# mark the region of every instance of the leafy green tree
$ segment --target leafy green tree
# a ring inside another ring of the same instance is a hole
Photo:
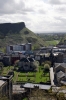
[[[38,61],[34,61],[33,64],[33,68],[37,70],[39,65],[39,62]]]
[[[44,71],[49,71],[50,67],[49,64],[45,64],[44,67]]]
[[[50,61],[46,61],[45,60],[44,65],[47,64],[50,66],[51,66],[51,62]]]

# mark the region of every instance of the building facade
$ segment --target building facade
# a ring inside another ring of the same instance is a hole
[[[13,45],[9,45],[6,47],[6,51],[7,53],[11,53],[15,51],[31,51],[32,47],[32,44],[30,43],[26,43],[24,44],[19,44]]]
[[[3,95],[1,96],[6,95],[7,95],[9,99],[10,100],[12,100],[12,77],[14,76],[10,75],[12,76],[7,75],[9,76],[0,76],[0,93]]]

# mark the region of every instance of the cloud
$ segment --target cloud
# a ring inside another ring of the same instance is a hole
[[[59,0],[49,0],[49,3],[52,4],[56,5],[61,4],[61,1]]]
[[[65,17],[55,17],[56,20],[58,21],[61,22],[59,23],[60,25],[59,26],[66,26],[66,18]],[[61,23],[61,24],[60,23]]]
[[[53,5],[59,5],[66,4],[66,1],[64,0],[48,0],[48,4],[49,3]]]
[[[25,22],[26,26],[27,27],[31,30],[35,32],[40,32],[49,31],[47,32],[51,31],[53,32],[54,31],[66,31],[66,1],[64,0],[0,0],[0,23],[9,22]]]
[[[28,7],[25,7],[25,5],[24,0],[2,0],[4,1],[0,2],[0,14],[9,14],[20,13],[24,13],[32,11],[32,9]]]
[[[66,4],[58,6],[54,6],[54,10],[60,14],[60,16],[63,12],[63,15],[66,11]]]

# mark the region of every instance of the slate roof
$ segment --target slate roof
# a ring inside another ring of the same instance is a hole
[[[66,85],[66,81],[61,81],[61,85],[62,84]]]
[[[28,58],[23,58],[19,60],[22,62],[30,62]]]
[[[60,66],[64,67],[65,69],[66,67],[66,63],[55,63],[54,66],[56,68]]]
[[[27,59],[31,62],[34,62],[34,59],[33,58],[29,58]]]
[[[60,70],[57,74],[58,79],[59,79],[65,76],[65,73],[61,71]]]

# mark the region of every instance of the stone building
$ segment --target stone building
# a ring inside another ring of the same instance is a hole
[[[56,62],[59,63],[63,63],[63,53],[59,53],[57,56]]]
[[[66,85],[66,63],[55,63],[53,68],[54,70],[54,72],[55,80],[58,85],[63,85],[61,84]]]
[[[10,76],[0,76],[0,94],[2,94],[2,96],[5,95],[7,95],[9,99],[10,100],[12,100],[12,75]]]
[[[19,62],[19,69],[22,70],[27,71],[34,70],[34,66],[33,65],[35,64],[32,64],[36,61],[32,58],[31,58],[23,57],[25,58],[21,58]]]
[[[22,51],[20,52],[25,51],[31,51],[32,49],[32,44],[30,43],[23,43],[25,44],[20,44],[12,45],[8,45],[6,48],[6,52],[9,53],[13,53],[15,51]]]
[[[20,70],[28,71],[30,68],[30,60],[29,62],[28,58],[22,58],[21,60],[20,58],[19,65]]]

